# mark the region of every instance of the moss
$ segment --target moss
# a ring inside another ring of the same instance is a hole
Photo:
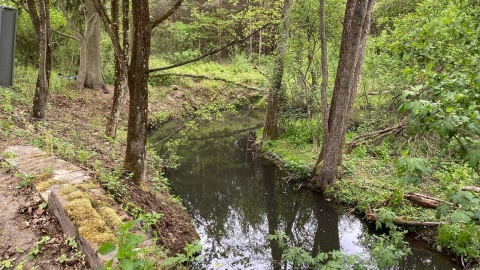
[[[113,231],[117,229],[120,224],[122,224],[122,220],[112,208],[105,206],[101,206],[97,211],[102,218],[105,222],[108,227],[109,228]]]
[[[43,181],[35,182],[35,186],[36,190],[40,193],[42,193],[54,185],[62,185],[66,183],[66,181],[56,180],[52,178],[50,178]]]
[[[105,222],[96,210],[93,208],[90,200],[86,198],[80,198],[69,202],[64,208],[67,214],[71,219],[82,235],[87,239],[95,244],[100,245],[108,241],[113,241],[115,237],[111,230],[107,226]]]
[[[66,199],[68,201],[72,201],[77,199],[81,199],[83,198],[87,199],[91,202],[92,200],[91,196],[86,192],[80,189],[73,185],[71,185],[61,189],[61,193],[65,200]]]
[[[52,170],[48,168],[42,172],[38,174],[33,177],[32,182],[36,183],[45,181],[46,180],[53,178],[53,170]]]

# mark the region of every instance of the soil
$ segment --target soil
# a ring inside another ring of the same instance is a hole
[[[58,223],[53,215],[45,208],[42,200],[39,195],[33,192],[28,186],[22,188],[18,187],[23,180],[13,176],[7,169],[1,168],[0,173],[0,269],[9,268],[8,263],[21,269],[18,265],[23,265],[24,269],[57,269],[88,269],[82,256],[74,246],[70,245],[66,242],[67,238],[63,233]],[[43,239],[47,239],[44,244],[38,244]],[[34,254],[38,247],[38,254]]]

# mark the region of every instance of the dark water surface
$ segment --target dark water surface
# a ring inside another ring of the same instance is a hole
[[[340,206],[327,200],[319,194],[287,184],[281,171],[272,163],[259,157],[251,150],[255,130],[261,123],[262,116],[254,113],[242,113],[220,123],[208,124],[197,131],[195,137],[177,152],[183,158],[178,170],[170,172],[168,176],[174,192],[182,198],[184,204],[190,212],[202,243],[204,260],[194,267],[200,269],[290,269],[290,266],[280,262],[282,254],[277,245],[266,240],[266,235],[284,231],[295,246],[302,247],[314,254],[336,250],[349,254],[361,253],[368,257],[369,251],[361,242],[363,236],[369,229],[359,218],[348,213]],[[459,268],[450,259],[435,252],[411,244],[412,254],[400,263],[399,269],[446,269]],[[160,139],[165,132],[160,131],[152,136]]]

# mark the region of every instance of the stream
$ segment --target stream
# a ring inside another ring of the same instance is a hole
[[[166,173],[174,194],[179,195],[190,214],[201,239],[203,259],[193,267],[197,269],[291,269],[291,265],[281,262],[282,252],[276,244],[267,240],[267,235],[282,232],[288,236],[291,244],[306,249],[313,255],[338,249],[347,254],[363,254],[368,257],[370,251],[362,241],[366,232],[373,233],[372,229],[358,217],[351,214],[343,207],[324,198],[321,194],[305,189],[300,189],[298,184],[287,184],[286,175],[271,162],[258,156],[252,149],[256,129],[262,126],[263,114],[250,111],[228,116],[223,120],[201,126],[187,143],[178,150],[178,155],[182,157],[179,168]],[[448,257],[432,251],[422,243],[410,240],[411,254],[401,261],[397,269],[447,269],[460,268]],[[149,141],[153,142],[169,135],[169,126],[151,136]],[[173,122],[170,130],[175,129]]]

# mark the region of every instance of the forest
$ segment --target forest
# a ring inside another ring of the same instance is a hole
[[[93,199],[87,204],[97,210],[104,204],[116,205],[131,217],[110,227],[108,241],[95,242],[98,254],[114,256],[101,269],[476,269],[480,262],[480,0],[168,0],[0,0],[0,5],[17,11],[13,85],[0,86],[0,174],[11,174],[20,179],[17,189],[24,193],[48,182],[39,175],[21,175],[7,161],[13,154],[3,151],[13,145],[31,145],[83,168],[107,197],[100,204]],[[38,241],[35,256],[20,249],[7,251],[0,241],[0,269],[17,269],[53,259],[57,269],[87,267],[89,260],[76,254],[77,246],[57,255],[54,244]],[[361,231],[355,240],[359,253],[342,240],[342,231]],[[360,225],[353,229],[341,224],[353,215]],[[237,231],[258,245],[250,248],[235,235]],[[333,219],[328,228],[335,237],[323,233],[319,223]],[[433,254],[425,259],[416,253],[415,248]],[[154,240],[133,232],[137,226]],[[330,249],[321,241],[335,243]],[[8,26],[0,20],[0,30]],[[84,186],[75,186],[85,194]]]

